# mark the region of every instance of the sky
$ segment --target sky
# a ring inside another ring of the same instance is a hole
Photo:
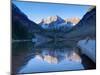
[[[32,2],[18,1],[13,0],[13,2],[23,13],[27,15],[29,19],[37,23],[38,23],[44,18],[46,18],[50,16],[54,16],[57,15],[64,19],[68,18],[77,17],[81,19],[85,14],[91,6],[89,5],[79,5],[65,4],[50,3],[48,3]]]

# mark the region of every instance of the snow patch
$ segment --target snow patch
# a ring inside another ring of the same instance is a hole
[[[80,40],[78,43],[78,48],[79,46],[82,50],[82,53],[87,55],[89,58],[95,62],[96,62],[96,48],[95,44],[96,46],[96,42],[97,41],[93,40],[88,39],[90,40],[84,39],[86,40]]]

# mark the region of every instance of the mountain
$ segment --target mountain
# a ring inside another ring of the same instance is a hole
[[[95,39],[96,31],[96,8],[95,7],[93,8],[86,13],[77,25],[76,25],[63,37],[67,37],[65,38],[69,40],[74,40],[78,41],[85,38],[89,37]]]
[[[42,27],[46,29],[50,29],[58,27],[58,24],[64,23],[65,22],[61,17],[57,16],[51,16],[45,19],[41,19],[43,20],[38,24],[42,25]]]
[[[67,18],[66,17],[65,22],[70,22],[74,24],[72,25],[75,25],[81,20],[77,17],[73,17],[71,18]]]
[[[60,17],[56,15],[57,16],[51,16],[45,19],[41,19],[43,20],[38,24],[40,25],[45,29],[57,29],[55,30],[59,29],[57,30],[62,29],[62,31],[64,27],[64,29],[69,28],[73,26],[73,23],[71,22],[67,22],[63,19]]]
[[[15,5],[12,3],[12,38],[15,39],[27,39],[32,37],[34,32],[39,32],[43,30],[41,27],[34,22],[30,21],[26,15]]]
[[[51,16],[45,19],[41,19],[43,20],[39,23],[42,24],[52,24],[50,23],[55,24],[63,23],[64,21],[62,18],[56,15],[57,16]]]

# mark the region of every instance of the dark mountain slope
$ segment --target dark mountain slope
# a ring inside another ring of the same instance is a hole
[[[95,38],[96,32],[96,10],[95,6],[94,8],[87,12],[83,17],[78,24],[71,29],[70,32],[63,36],[67,38],[66,39],[70,40],[71,39],[78,41],[79,40],[83,39],[87,37]]]
[[[21,13],[20,9],[13,4],[12,5],[12,38],[15,39],[28,39],[32,37],[34,32],[41,32],[43,30],[40,26],[33,22],[28,19],[26,15],[22,12]]]

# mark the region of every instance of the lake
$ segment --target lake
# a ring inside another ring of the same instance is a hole
[[[18,52],[18,50],[21,51],[21,50],[24,51],[21,56],[21,52],[20,55],[17,56],[22,57],[23,57],[23,61],[24,61],[21,66],[19,66],[17,71],[19,72],[17,73],[29,73],[44,72],[60,71],[77,70],[83,70],[84,68],[82,64],[82,60],[78,51],[74,49],[73,48],[66,45],[68,43],[64,42],[58,42],[54,43],[56,42],[41,43],[37,45],[35,42],[35,44],[31,42],[17,42],[12,46],[14,46],[13,49],[17,49]]]

